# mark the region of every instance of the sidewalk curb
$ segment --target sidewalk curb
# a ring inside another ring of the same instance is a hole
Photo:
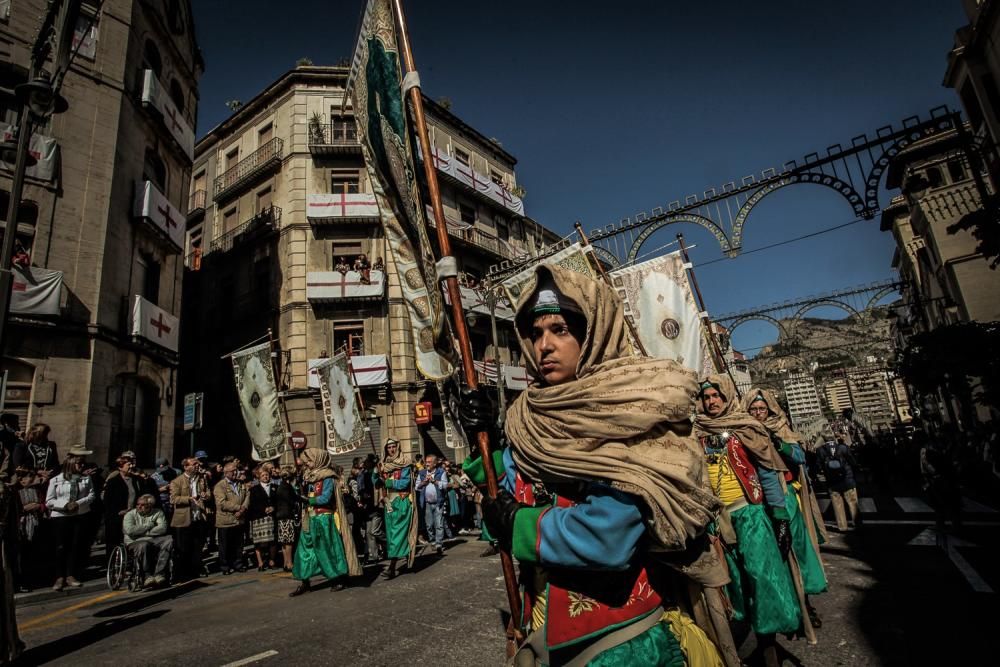
[[[14,602],[16,607],[27,606],[38,603],[103,591],[108,591],[107,584],[104,578],[83,581],[83,586],[76,588],[65,588],[61,591],[55,591],[50,588],[42,588],[26,593],[18,593],[14,595]]]

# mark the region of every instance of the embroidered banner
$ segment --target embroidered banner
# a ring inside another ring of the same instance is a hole
[[[394,17],[389,0],[369,0],[364,16],[352,67],[356,75],[351,93],[359,137],[386,238],[398,271],[403,298],[407,307],[414,344],[417,369],[427,378],[435,380],[450,376],[455,357],[451,336],[445,319],[432,248],[429,239],[415,171],[410,132],[401,86],[401,73]]]
[[[347,453],[358,448],[365,436],[364,423],[359,412],[346,354],[342,352],[334,357],[324,360],[315,367],[318,376],[324,417],[326,428],[326,447],[328,452],[335,455]]]
[[[700,374],[714,372],[704,341],[697,305],[679,251],[639,264],[614,270],[610,274],[612,284],[624,303],[625,316],[634,324],[640,340],[651,357],[671,359]]]
[[[231,354],[236,387],[243,417],[252,444],[251,455],[254,461],[272,460],[278,457],[286,447],[286,436],[280,413],[278,394],[271,359],[271,343],[264,343],[238,352]]]

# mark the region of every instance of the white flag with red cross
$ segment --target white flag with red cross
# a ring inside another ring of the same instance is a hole
[[[133,299],[131,330],[131,334],[174,352],[178,352],[179,328],[179,319],[137,294]]]

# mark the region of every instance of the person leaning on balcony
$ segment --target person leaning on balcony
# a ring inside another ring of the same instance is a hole
[[[351,267],[347,260],[345,256],[340,256],[337,261],[334,268],[335,271],[338,271],[344,274],[351,270]]]

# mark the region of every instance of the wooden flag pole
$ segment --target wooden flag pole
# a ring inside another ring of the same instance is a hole
[[[279,456],[284,456],[286,452],[292,454],[291,461],[282,462],[282,465],[294,462],[294,452],[290,442],[291,434],[290,421],[287,412],[287,407],[282,396],[279,380],[279,369],[277,361],[277,351],[275,350],[272,330],[269,326],[267,333],[272,370],[275,382],[275,388],[280,405],[284,424],[286,429],[286,447]]]
[[[365,428],[374,454],[377,458],[379,454],[369,427],[366,406],[360,390],[352,360],[353,354],[353,336],[349,334],[347,346],[347,361],[350,372],[352,383],[360,408],[365,420]]]
[[[436,229],[441,255],[446,258],[451,256],[450,241],[442,205],[439,186],[433,161],[420,87],[412,86],[407,93],[413,108],[415,128],[423,157],[423,164],[436,225]],[[446,285],[452,308],[455,332],[458,338],[465,379],[468,386],[474,390],[478,387],[471,346],[459,285],[456,276],[447,277]],[[517,626],[521,617],[521,602],[517,579],[512,557],[509,551],[501,549],[500,554],[511,619],[507,626],[508,656],[512,656],[523,638]],[[416,73],[416,68],[401,0],[393,0],[401,54],[406,73]],[[499,486],[490,451],[489,438],[487,432],[479,432],[477,436],[489,497],[494,498],[498,495]],[[430,285],[429,289],[438,289],[437,285]]]
[[[742,393],[732,374],[730,367],[727,363],[712,329],[712,323],[708,315],[707,309],[694,272],[683,236],[680,232],[676,236],[682,256],[690,282],[695,294],[701,314],[701,320],[705,329],[719,369],[725,372],[733,382],[738,398],[742,399]]]
[[[643,357],[649,356],[640,339],[633,323],[628,317],[623,317],[625,323],[631,335],[635,345],[638,350]],[[600,274],[609,287],[613,287],[609,277],[599,259],[595,255],[594,261]],[[580,237],[582,246],[586,247],[590,245],[589,239],[584,232],[581,224],[578,220],[574,225]]]

